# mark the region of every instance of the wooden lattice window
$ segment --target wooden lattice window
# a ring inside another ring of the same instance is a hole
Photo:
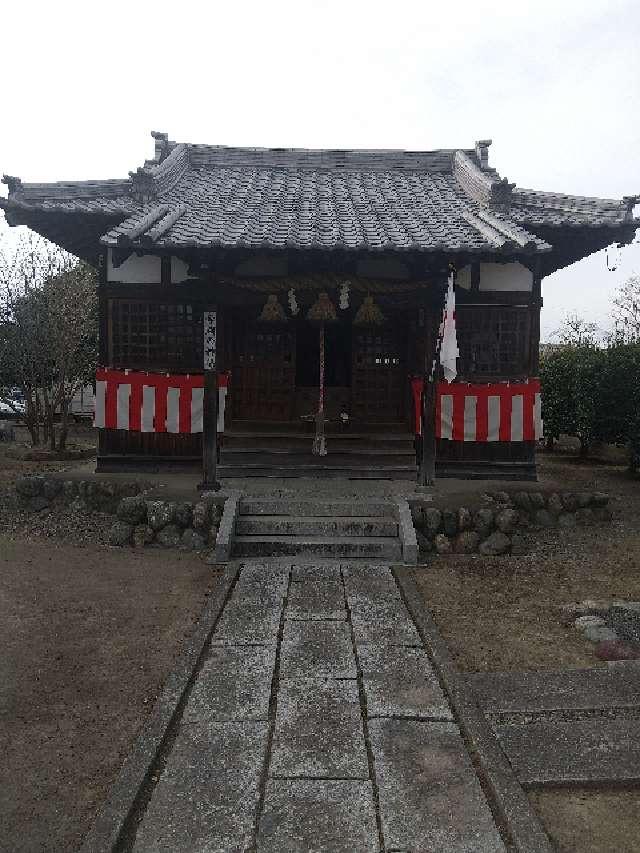
[[[460,377],[466,379],[497,379],[527,377],[529,370],[530,338],[530,314],[526,308],[498,306],[475,306],[459,306],[456,311],[460,357],[458,366]]]
[[[109,361],[112,366],[145,369],[169,369],[181,371],[201,370],[203,363],[203,345],[202,306],[186,303],[171,303],[136,300],[115,299],[110,301],[109,320]]]

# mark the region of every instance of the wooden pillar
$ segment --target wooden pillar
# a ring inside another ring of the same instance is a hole
[[[204,357],[203,431],[203,477],[200,490],[217,490],[221,487],[216,478],[217,454],[218,387],[217,378],[217,306],[206,306],[203,313]]]

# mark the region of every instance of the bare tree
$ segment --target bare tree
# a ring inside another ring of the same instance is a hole
[[[559,344],[567,346],[593,346],[597,344],[601,335],[600,330],[597,324],[588,322],[576,314],[570,314],[565,317],[561,326],[553,333],[552,337],[556,338]]]
[[[27,231],[12,245],[7,241],[0,245],[0,397],[12,405],[11,389],[20,388],[25,400],[25,421],[34,446],[44,437],[52,449],[64,449],[67,435],[69,403],[79,386],[90,378],[96,364],[97,306],[95,275],[92,269],[57,247]],[[60,414],[61,428],[56,442],[56,418]]]
[[[614,337],[620,341],[629,342],[640,342],[640,275],[633,275],[618,290],[612,299],[613,307],[612,312],[615,326]]]

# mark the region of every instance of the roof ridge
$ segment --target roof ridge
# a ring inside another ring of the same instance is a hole
[[[267,148],[179,143],[187,148],[192,165],[197,168],[212,165],[233,167],[245,166],[279,168],[312,168],[317,169],[356,168],[360,166],[369,170],[388,169],[452,171],[454,154],[460,149],[435,149],[428,151],[420,151],[400,149],[350,149]],[[470,148],[466,153],[475,156]]]
[[[486,206],[509,207],[513,191],[516,185],[501,177],[495,169],[479,165],[460,148],[455,153],[453,161],[453,172],[458,183],[470,198],[479,203]]]

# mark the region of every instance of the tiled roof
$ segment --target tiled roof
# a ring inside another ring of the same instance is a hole
[[[630,200],[608,201],[517,189],[487,164],[487,142],[478,143],[475,149],[422,152],[371,150],[317,150],[236,148],[172,143],[164,134],[154,134],[157,155],[125,180],[23,185],[18,179],[4,178],[9,185],[9,200],[0,200],[11,222],[27,221],[30,213],[73,212],[90,215],[96,212],[122,221],[102,237],[103,245],[128,247],[187,248],[237,247],[310,249],[393,250],[512,253],[549,251],[552,247],[534,232],[538,226],[620,226],[632,222]]]

